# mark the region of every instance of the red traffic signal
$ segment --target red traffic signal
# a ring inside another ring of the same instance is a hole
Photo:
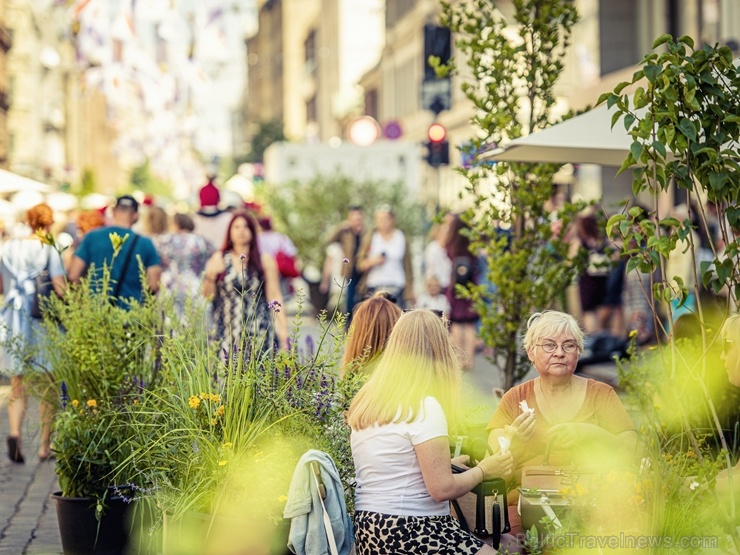
[[[441,124],[437,123],[433,123],[428,130],[428,137],[431,142],[435,143],[439,143],[443,141],[446,137],[446,129]]]

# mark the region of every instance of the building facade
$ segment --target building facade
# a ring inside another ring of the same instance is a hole
[[[9,103],[8,77],[7,64],[8,53],[11,47],[11,37],[6,24],[6,0],[0,0],[0,168],[8,169],[8,158],[9,140],[7,126]]]
[[[364,112],[362,90],[358,85],[361,76],[378,61],[384,41],[383,22],[384,0],[264,0],[259,3],[257,32],[246,40],[248,73],[243,102],[243,119],[248,137],[262,122],[281,122],[287,139],[302,142],[325,142],[335,138],[343,139],[348,121]]]
[[[575,0],[581,18],[573,30],[572,46],[566,56],[565,68],[556,90],[560,110],[583,109],[594,104],[601,93],[612,89],[619,82],[631,78],[635,66],[650,49],[654,39],[667,31],[675,36],[690,35],[698,42],[729,43],[740,40],[735,34],[740,27],[740,5],[730,0]],[[438,22],[440,8],[438,0],[386,0],[386,43],[379,63],[360,80],[365,90],[365,105],[381,123],[392,120],[400,122],[406,140],[422,143],[435,116],[420,106],[424,62],[423,28],[425,24]],[[427,201],[454,208],[460,201],[459,194],[466,185],[453,169],[460,162],[457,148],[476,132],[469,124],[472,108],[460,90],[461,80],[466,78],[464,63],[457,63],[463,74],[452,79],[451,109],[442,112],[436,119],[446,127],[450,144],[451,166],[437,169],[426,167]],[[631,177],[614,178],[615,168],[582,167],[578,171],[574,193],[585,198],[604,198],[605,203],[615,203],[631,194]],[[505,16],[513,11],[511,0],[500,0],[497,4]]]
[[[9,107],[8,116],[8,151],[9,169],[14,172],[53,185],[68,185],[73,191],[80,182],[85,171],[92,174],[99,192],[112,193],[125,184],[126,176],[119,166],[113,151],[116,134],[108,120],[105,98],[97,91],[83,89],[81,76],[76,61],[73,34],[62,7],[54,5],[41,10],[30,0],[7,0],[7,24],[13,37],[14,47],[9,51],[7,63]]]

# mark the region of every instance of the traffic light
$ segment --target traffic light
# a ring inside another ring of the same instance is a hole
[[[427,149],[426,162],[431,166],[436,168],[440,166],[449,164],[449,144],[446,138],[446,129],[440,123],[433,123],[428,130],[428,140],[425,144]]]
[[[432,24],[428,24],[424,26],[424,80],[433,80],[437,78],[435,70],[429,65],[428,60],[430,56],[438,57],[441,64],[447,64],[451,56],[451,32],[449,28],[439,26]]]

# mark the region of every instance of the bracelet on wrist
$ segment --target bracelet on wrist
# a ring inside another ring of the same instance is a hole
[[[481,482],[485,480],[485,473],[481,466],[477,466],[475,467],[481,470]]]

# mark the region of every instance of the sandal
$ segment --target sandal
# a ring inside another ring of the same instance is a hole
[[[25,460],[22,454],[20,449],[19,438],[15,436],[8,436],[7,438],[8,456],[11,461],[17,463],[21,464],[25,462]]]

